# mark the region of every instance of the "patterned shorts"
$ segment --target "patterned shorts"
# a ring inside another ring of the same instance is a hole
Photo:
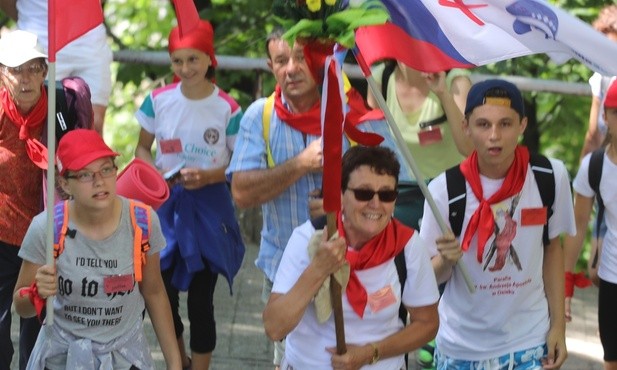
[[[436,370],[538,370],[542,369],[542,359],[546,357],[548,351],[546,345],[539,346],[530,348],[512,353],[506,354],[496,358],[477,361],[459,360],[448,357],[441,353],[437,347],[435,352],[436,362]]]

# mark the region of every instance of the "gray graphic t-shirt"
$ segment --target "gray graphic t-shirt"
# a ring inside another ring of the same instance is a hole
[[[129,200],[122,198],[122,214],[118,228],[113,234],[104,240],[92,240],[87,238],[78,230],[73,238],[67,236],[63,253],[56,259],[58,275],[58,292],[54,300],[54,324],[60,329],[81,338],[86,338],[98,343],[106,343],[128,334],[142,318],[145,306],[138,284],[134,281],[133,240],[133,229],[130,217]],[[24,239],[19,255],[22,259],[37,264],[45,264],[45,234],[47,214],[43,212],[34,218]],[[149,237],[151,247],[149,254],[158,253],[165,245],[165,240],[162,234],[157,214],[152,210]],[[76,230],[69,213],[69,229]]]

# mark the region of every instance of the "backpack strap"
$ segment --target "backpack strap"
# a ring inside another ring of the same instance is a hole
[[[133,255],[135,275],[135,279],[137,282],[141,282],[143,277],[142,268],[146,263],[146,255],[150,248],[149,237],[149,232],[151,225],[151,220],[150,207],[141,202],[131,199],[130,200],[130,216],[134,232],[133,247]]]
[[[598,208],[596,218],[596,239],[599,239],[600,226],[604,216],[605,207],[603,201],[600,191],[600,183],[602,175],[604,158],[605,148],[600,148],[591,153],[589,164],[588,175],[588,179],[590,186],[594,191],[598,204]]]
[[[65,92],[63,85],[61,81],[56,81],[55,87],[56,91],[56,120],[55,118],[56,126],[56,139],[58,143],[63,135],[75,127],[75,118],[70,116],[68,104]],[[48,91],[48,86],[46,81],[45,86],[46,91]]]
[[[271,120],[274,104],[275,95],[273,92],[266,100],[263,110],[262,117],[263,139],[264,137],[266,147],[267,167],[271,168],[275,167],[275,163],[273,159],[272,152],[270,144],[270,126]]]
[[[407,278],[407,270],[404,252],[405,252],[404,248],[400,253],[395,256],[394,261],[396,268],[399,280],[401,287],[401,298],[403,292],[405,283]],[[408,312],[404,305],[403,305],[401,301],[399,308],[399,317],[405,326],[406,325]]]
[[[68,228],[68,201],[65,201],[58,203],[54,206],[54,235],[53,254],[55,260],[63,253],[65,240],[67,234]]]
[[[549,159],[542,155],[535,153],[530,153],[530,165],[534,175],[542,201],[543,206],[547,208],[547,218],[543,230],[543,243],[546,247],[550,242],[548,231],[548,222],[553,213],[553,208],[555,196],[555,181],[553,169]]]
[[[466,181],[460,169],[460,165],[457,165],[445,171],[446,178],[447,190],[448,195],[449,217],[450,226],[453,233],[456,237],[460,237],[465,212],[466,202]]]
[[[151,208],[141,202],[130,199],[130,218],[134,232],[133,249],[133,255],[135,274],[135,278],[137,282],[142,282],[142,266],[145,265],[147,252],[150,250],[149,235],[149,231],[151,228]],[[54,258],[56,259],[63,253],[65,240],[68,230],[68,200],[54,205]]]

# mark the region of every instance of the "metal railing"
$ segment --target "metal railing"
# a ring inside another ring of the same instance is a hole
[[[500,76],[500,77],[513,83],[518,86],[520,90],[527,91],[546,92],[562,94],[585,96],[591,95],[591,91],[588,83],[580,83],[566,82],[555,80],[547,80],[518,76]],[[136,63],[160,65],[166,65],[170,64],[169,55],[166,51],[147,51],[121,50],[114,52],[114,60],[119,62],[128,63]],[[223,70],[252,70],[269,71],[265,58],[254,58],[234,56],[217,55],[216,57],[218,64],[217,68]],[[362,79],[364,78],[358,66],[351,64],[344,64],[343,69],[348,76],[353,79]],[[476,74],[472,73],[470,79],[475,83],[496,76],[483,74]]]

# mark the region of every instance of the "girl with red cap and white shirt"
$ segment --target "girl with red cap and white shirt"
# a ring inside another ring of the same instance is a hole
[[[177,339],[185,368],[207,369],[216,343],[213,300],[218,274],[225,276],[231,289],[233,278],[241,266],[244,250],[224,172],[229,163],[242,112],[240,106],[228,95],[212,82],[216,61],[213,44],[213,29],[209,22],[202,20],[192,29],[186,30],[175,27],[169,35],[169,51],[172,70],[180,81],[155,90],[147,96],[136,114],[137,119],[142,126],[135,156],[154,164],[162,174],[176,168],[181,168],[176,176],[169,177],[170,197],[157,211],[168,244],[161,256],[161,267],[173,313]],[[182,320],[178,313],[179,291],[188,291],[187,307],[190,324],[190,346],[192,354],[192,364],[184,349]],[[156,139],[156,157],[152,158],[152,147]]]

